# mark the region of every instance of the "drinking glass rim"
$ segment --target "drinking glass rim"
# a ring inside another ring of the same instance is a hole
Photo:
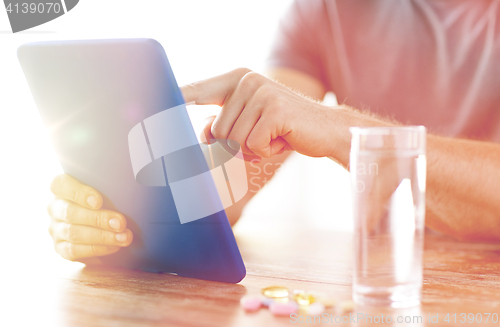
[[[365,127],[350,127],[349,130],[353,135],[392,135],[403,132],[404,133],[409,132],[426,133],[426,127],[422,125],[413,125],[411,126],[397,126],[385,127],[381,126]]]

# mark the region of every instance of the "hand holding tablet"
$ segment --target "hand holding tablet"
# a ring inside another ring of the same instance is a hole
[[[202,179],[203,197],[189,197],[190,193],[182,192],[183,200],[196,208],[203,200],[222,210],[182,223],[175,198],[176,193],[169,185],[170,164],[175,165],[177,161],[170,162],[160,153],[166,173],[164,186],[143,185],[136,180],[132,164],[128,136],[133,127],[154,115],[184,104],[184,99],[178,87],[164,51],[157,41],[146,39],[123,39],[117,40],[57,41],[26,44],[19,48],[18,56],[32,93],[46,127],[51,131],[50,137],[65,173],[87,186],[81,187],[97,196],[97,205],[93,208],[98,208],[102,197],[102,207],[95,216],[85,204],[85,197],[74,190],[66,193],[56,188],[56,195],[76,200],[56,201],[50,208],[57,227],[52,228],[53,234],[64,239],[64,233],[77,231],[61,243],[59,251],[69,259],[81,258],[90,254],[88,250],[102,253],[117,252],[100,257],[105,264],[149,271],[174,273],[181,276],[236,283],[245,276],[245,268],[217,191],[218,187],[210,175]],[[175,114],[175,138],[168,136],[172,129],[155,129],[166,143],[181,139],[185,143],[194,145],[198,143],[185,108]],[[183,164],[205,172],[210,171],[201,148],[197,147]],[[91,227],[80,221],[68,224],[65,219],[75,222],[77,216],[67,215],[68,210],[80,216],[97,220]],[[113,230],[113,216],[121,217],[118,230]],[[90,239],[102,244],[88,244]],[[93,207],[93,197],[87,204]]]
[[[63,174],[55,177],[51,185],[51,190],[55,197],[50,203],[47,209],[51,219],[49,231],[53,239],[56,252],[68,260],[80,260],[85,258],[102,256],[115,253],[122,247],[128,246],[132,243],[133,235],[130,229],[126,228],[127,222],[124,216],[120,213],[110,210],[101,209],[103,201],[102,196],[95,189],[83,184],[66,174]]]

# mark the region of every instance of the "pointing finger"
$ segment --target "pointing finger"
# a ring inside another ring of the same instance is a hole
[[[181,91],[184,97],[185,103],[194,102],[198,105],[208,105],[210,104],[222,106],[227,96],[234,91],[242,77],[251,71],[245,68],[240,68],[230,72],[214,77],[181,87]]]

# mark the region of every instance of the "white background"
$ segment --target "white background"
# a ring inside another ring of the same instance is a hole
[[[0,175],[0,240],[2,260],[31,261],[33,265],[62,262],[54,253],[47,229],[49,220],[45,208],[51,196],[48,190],[51,178],[61,170],[38,114],[16,56],[16,48],[25,42],[45,40],[132,37],[155,38],[164,46],[179,84],[189,83],[244,66],[260,72],[264,72],[265,62],[279,19],[291,0],[214,1],[201,0],[151,1],[81,0],[77,6],[67,14],[53,21],[24,32],[12,34],[5,9],[0,8]],[[296,155],[284,167],[278,177],[252,202],[238,228],[251,228],[249,222],[262,216],[293,216],[303,220],[304,228],[315,228],[348,230],[352,229],[350,193],[348,173],[328,159],[314,159]],[[217,108],[194,107],[189,109],[195,128],[199,128],[201,118],[216,112]]]

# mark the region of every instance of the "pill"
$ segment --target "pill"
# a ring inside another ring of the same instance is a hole
[[[290,301],[289,297],[283,297],[281,298],[270,298],[275,302],[284,303],[288,303]]]
[[[278,316],[288,316],[293,313],[297,312],[298,308],[298,305],[294,302],[290,301],[289,303],[283,304],[285,303],[273,302],[269,307],[269,309],[273,315]]]
[[[294,295],[304,293],[306,292],[304,290],[296,289],[297,290],[293,290],[292,294]]]
[[[260,298],[255,296],[245,296],[240,299],[240,303],[244,310],[250,312],[256,311],[261,307],[262,303]]]
[[[269,307],[271,303],[275,302],[274,301],[274,299],[270,298],[264,298],[262,301],[262,306],[265,307]]]
[[[340,307],[341,312],[351,312],[353,311],[355,307],[355,303],[353,301],[349,300],[345,301],[342,301],[339,305],[339,309]]]
[[[321,315],[325,310],[325,306],[320,302],[315,302],[307,306],[307,313],[312,316]]]
[[[289,292],[287,288],[282,286],[270,286],[262,289],[262,294],[268,297],[273,298],[278,298],[287,297],[289,296]]]
[[[310,294],[304,292],[302,293],[298,293],[293,296],[293,298],[299,305],[304,306],[310,305],[310,304],[315,302],[316,300],[314,296]]]

